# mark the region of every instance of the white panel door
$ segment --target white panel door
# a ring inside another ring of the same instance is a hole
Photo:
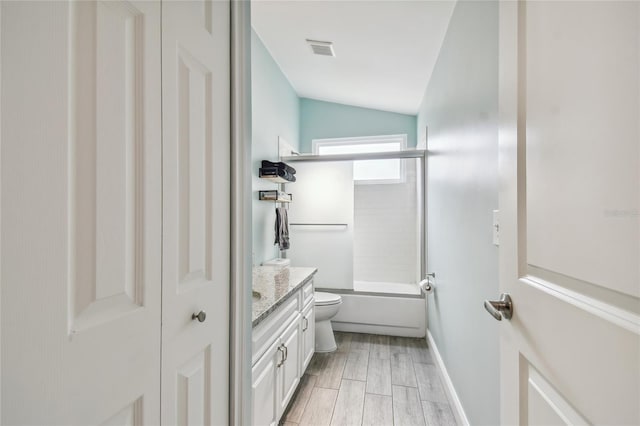
[[[297,182],[287,185],[287,191],[293,193],[293,200],[289,207],[290,249],[286,252],[293,266],[302,266],[317,267],[318,271],[314,278],[316,288],[328,288],[353,289],[353,242],[354,206],[353,163],[349,161],[344,162],[292,163],[296,170]]]
[[[164,425],[195,425],[206,424],[223,425],[228,423],[229,339],[230,165],[230,146],[229,1],[163,1],[162,21],[163,121],[163,301],[162,324],[162,420]],[[207,318],[191,319],[200,312],[205,313]]]
[[[2,68],[1,202],[2,206],[1,264],[2,304],[2,424],[62,424],[66,425],[159,424],[160,392],[161,192],[160,3],[147,1],[1,2]]]
[[[640,46],[640,2],[560,2],[522,1],[500,3],[500,167],[501,179],[500,208],[500,290],[511,295],[514,309],[512,320],[501,322],[501,423],[527,425],[580,424],[640,425]]]

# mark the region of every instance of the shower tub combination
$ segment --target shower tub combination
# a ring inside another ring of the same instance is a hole
[[[353,290],[345,290],[331,289],[330,291],[341,295],[343,304],[339,312],[332,320],[333,329],[339,331],[413,337],[424,337],[426,333],[426,304],[423,294],[417,284],[355,281]]]
[[[284,162],[296,162],[298,181],[285,190],[294,193],[289,214],[291,229],[291,249],[285,254],[296,266],[313,266],[318,268],[315,285],[317,291],[339,294],[343,300],[338,314],[332,319],[333,330],[340,331],[424,338],[426,334],[426,299],[418,284],[409,282],[385,282],[374,278],[379,275],[398,276],[411,281],[425,278],[424,196],[423,185],[425,154],[424,149],[372,154],[344,155],[314,155],[283,158]],[[393,185],[349,185],[348,181],[353,182],[353,162],[362,160],[397,159],[417,159],[413,165],[406,166],[412,186],[403,193],[393,193]],[[413,237],[410,244],[403,246],[388,240],[389,234],[377,235],[395,228],[394,223],[406,227],[409,220],[416,225],[408,231]],[[413,209],[411,219],[399,220],[391,214],[398,213],[400,196],[405,200],[414,197],[402,208]],[[389,262],[386,270],[379,269],[383,262]],[[410,256],[416,256],[411,262],[402,262]],[[356,263],[367,257],[367,263]],[[354,199],[359,203],[354,210]]]

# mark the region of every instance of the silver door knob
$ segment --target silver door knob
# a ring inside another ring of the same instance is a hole
[[[206,320],[206,312],[201,310],[200,312],[192,314],[192,320],[198,319],[197,320],[202,323],[203,322]]]
[[[513,312],[513,306],[512,301],[508,293],[502,293],[499,301],[494,301],[484,300],[484,307],[496,320],[501,321],[503,317],[508,320],[511,319]]]

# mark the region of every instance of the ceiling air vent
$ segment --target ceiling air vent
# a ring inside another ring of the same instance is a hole
[[[333,49],[333,43],[331,42],[312,40],[307,39],[306,41],[311,47],[314,54],[319,55],[335,57],[335,53]]]

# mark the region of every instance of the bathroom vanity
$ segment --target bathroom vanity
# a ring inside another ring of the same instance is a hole
[[[252,424],[269,425],[277,425],[314,353],[315,343],[315,322],[313,276],[317,272],[317,268],[259,266],[253,269],[252,340]]]

